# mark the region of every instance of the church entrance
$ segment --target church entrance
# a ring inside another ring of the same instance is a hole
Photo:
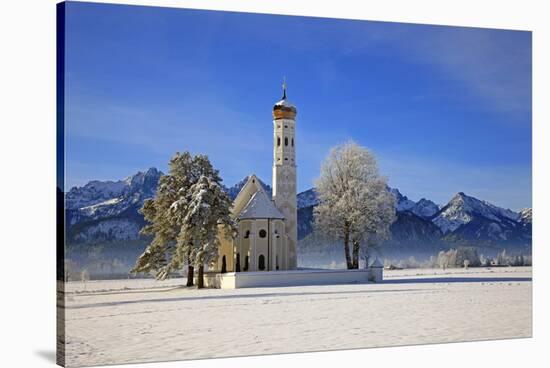
[[[263,254],[261,254],[258,259],[258,268],[260,271],[264,271],[265,269],[265,258]]]

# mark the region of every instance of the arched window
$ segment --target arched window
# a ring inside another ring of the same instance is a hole
[[[291,144],[293,147],[294,145],[294,140],[292,137]]]
[[[285,137],[285,146],[288,146],[288,137]]]
[[[280,146],[281,145],[281,141],[280,137],[277,137],[277,146]]]
[[[262,229],[259,232],[259,237],[261,238],[265,238],[267,234],[266,230]]]
[[[249,267],[249,257],[248,254],[245,258],[245,260],[244,271],[248,271]]]
[[[265,270],[265,258],[263,254],[261,254],[258,259],[258,269],[262,271]]]
[[[247,239],[248,239],[250,235],[250,231],[248,230],[247,230],[244,235],[244,238]]]

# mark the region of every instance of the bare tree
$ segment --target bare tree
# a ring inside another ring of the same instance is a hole
[[[388,190],[386,178],[380,176],[374,155],[367,149],[353,142],[349,142],[332,148],[328,156],[322,164],[320,177],[316,180],[316,189],[320,202],[314,211],[316,229],[320,231],[331,238],[342,240],[348,269],[357,269],[359,264],[359,255],[362,247],[364,253],[368,255],[368,249],[376,246],[389,235],[389,227],[395,218],[395,199]]]

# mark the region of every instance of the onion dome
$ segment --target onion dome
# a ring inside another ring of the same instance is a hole
[[[283,94],[282,99],[275,104],[273,108],[273,115],[274,119],[290,119],[294,120],[296,116],[297,112],[296,107],[287,100],[286,91],[286,81],[284,81],[282,86],[283,88]]]

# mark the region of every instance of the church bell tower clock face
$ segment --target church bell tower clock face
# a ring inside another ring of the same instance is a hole
[[[295,269],[297,265],[296,255],[297,237],[297,229],[296,168],[296,151],[295,122],[297,111],[296,107],[288,101],[286,90],[286,80],[283,83],[283,94],[282,99],[275,104],[273,108],[274,143],[273,154],[273,199],[278,209],[282,212],[285,217],[285,227],[287,235],[287,239],[289,260],[289,269]]]

